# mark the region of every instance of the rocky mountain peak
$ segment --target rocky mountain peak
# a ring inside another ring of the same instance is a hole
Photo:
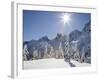
[[[38,40],[40,41],[49,41],[49,38],[47,36],[43,36],[43,37]]]

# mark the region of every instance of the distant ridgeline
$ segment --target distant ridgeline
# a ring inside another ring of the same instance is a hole
[[[51,40],[47,38],[49,37],[45,36],[43,37],[38,40],[25,41],[23,44],[23,59],[24,61],[33,60],[48,58],[54,58],[59,59],[69,57],[69,59],[73,59],[79,62],[82,62],[91,63],[91,30],[90,26],[91,26],[90,20],[86,25],[85,23],[84,29],[83,27],[82,31],[75,30],[73,31],[68,35],[57,34],[57,36],[53,39]]]

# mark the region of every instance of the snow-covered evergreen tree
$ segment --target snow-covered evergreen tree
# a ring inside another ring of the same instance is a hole
[[[48,53],[46,52],[48,52],[48,48],[46,44],[44,47],[44,58],[47,58],[48,57]]]
[[[33,52],[33,60],[36,59],[38,59],[38,52],[39,51],[35,50]]]
[[[69,38],[68,35],[64,42],[64,59],[66,62],[70,62],[71,54],[71,46],[69,40]]]
[[[28,45],[24,45],[23,55],[23,59],[26,60],[30,59],[29,58],[28,55],[29,57],[29,52],[27,46]]]
[[[59,58],[63,58],[64,56],[63,50],[62,47],[62,42],[60,42],[59,47],[59,52],[58,50],[59,53],[58,54]]]
[[[49,52],[50,56],[51,57],[55,58],[55,53],[53,47],[51,45],[50,50],[50,54]]]

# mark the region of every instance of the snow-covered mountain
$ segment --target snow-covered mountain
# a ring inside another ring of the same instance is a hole
[[[28,49],[27,50],[29,54],[31,60],[32,59],[36,59],[49,58],[53,58],[51,57],[58,58],[63,58],[63,50],[62,46],[63,36],[61,34],[57,34],[56,38],[52,39],[54,40],[47,39],[49,38],[45,36],[36,41],[37,40],[32,40],[28,42],[24,42],[24,46],[25,48],[26,44]],[[25,49],[24,52],[25,54]]]
[[[69,41],[77,40],[81,35],[81,32],[77,30],[72,31],[69,35]]]
[[[59,33],[57,35],[54,39],[51,40],[46,36],[43,37],[38,40],[34,40],[26,41],[23,43],[23,50],[24,50],[23,52],[24,60],[32,60],[36,59],[51,58],[55,58],[59,59],[62,58],[69,59],[71,58],[80,62],[92,63],[91,62],[91,35],[90,20],[86,25],[85,23],[84,29],[83,27],[82,31],[75,30],[73,31],[68,35],[63,35]]]
[[[90,21],[86,24],[85,25],[85,26],[82,30],[81,32],[77,31],[76,30],[71,33],[71,36],[73,32],[74,37],[72,36],[71,40],[70,38],[71,42],[70,40],[71,45],[70,43],[71,47],[69,48],[72,50],[70,50],[72,54],[72,58],[78,61],[83,62],[91,63],[91,34]]]

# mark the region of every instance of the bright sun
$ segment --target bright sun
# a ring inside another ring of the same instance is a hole
[[[61,17],[61,19],[65,26],[66,22],[68,24],[70,20],[70,16],[68,14],[64,13]]]

